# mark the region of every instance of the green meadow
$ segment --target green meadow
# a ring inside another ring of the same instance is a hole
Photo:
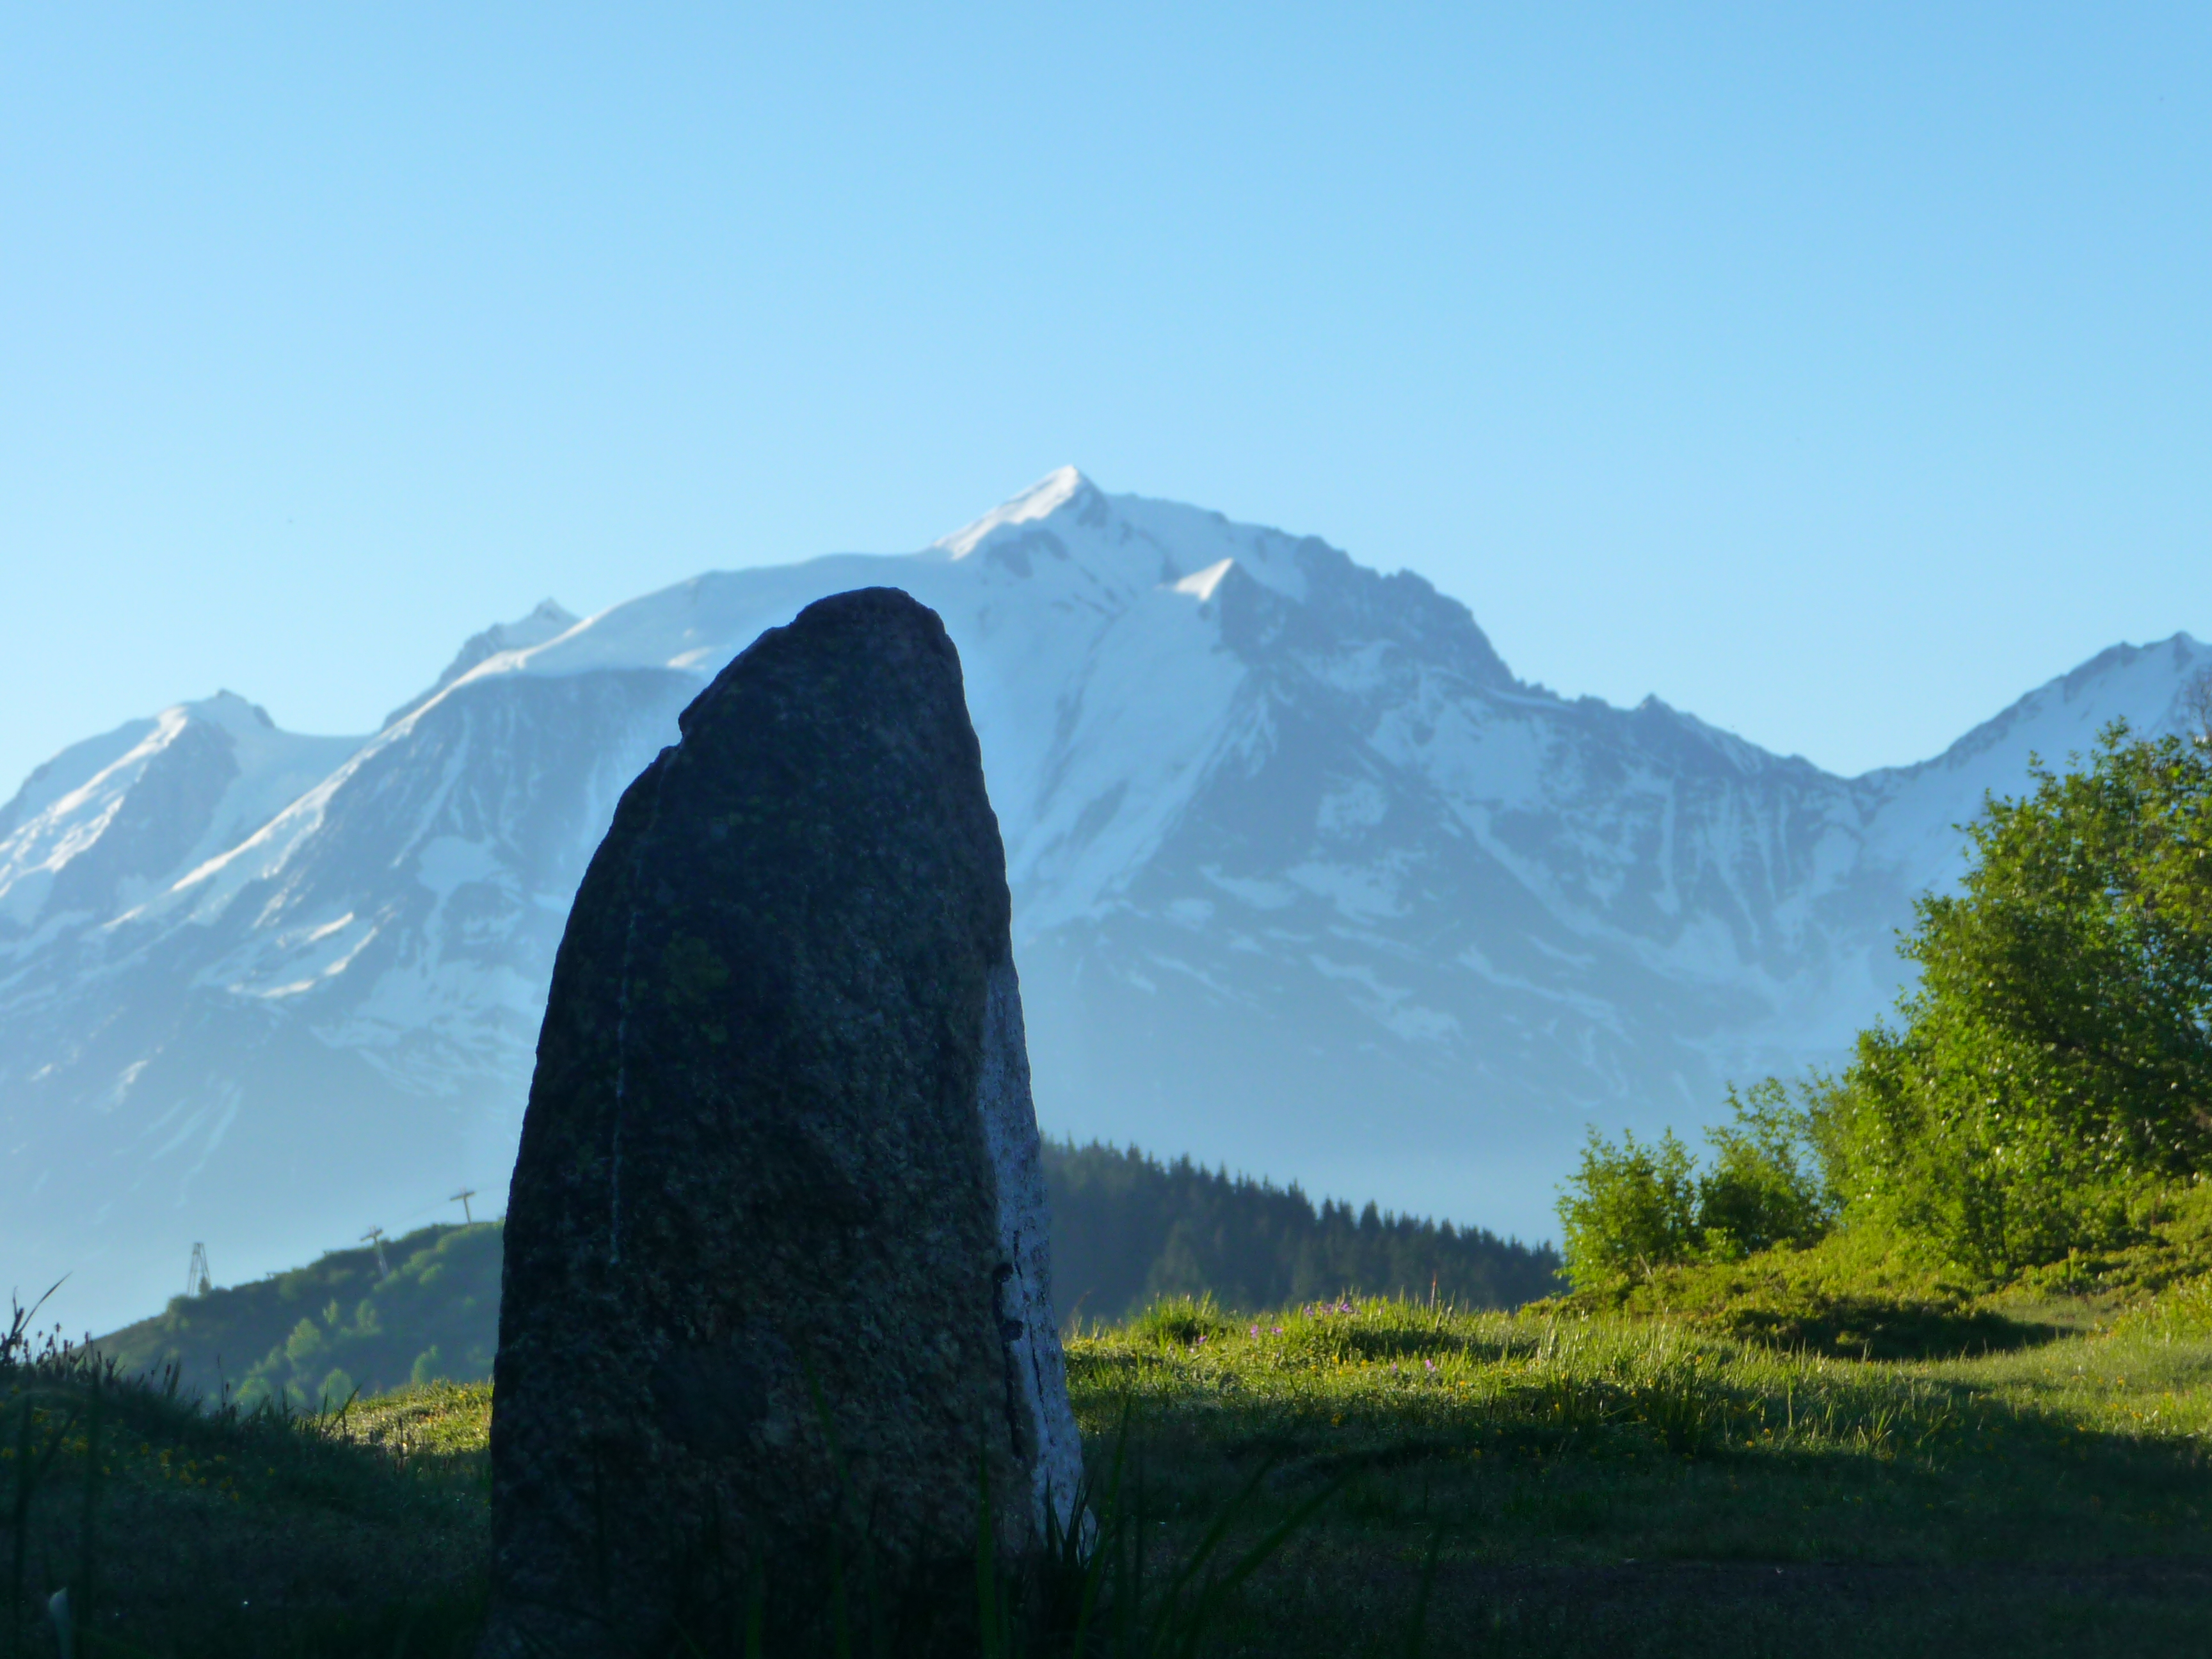
[[[1084,1650],[1268,1655],[2201,1654],[2212,1634],[2212,1486],[2203,1449],[2212,1419],[2212,1289],[2194,1275],[2116,1308],[2097,1290],[1958,1309],[1972,1350],[1881,1358],[1724,1334],[1715,1316],[1592,1311],[1567,1298],[1510,1315],[1370,1299],[1233,1316],[1186,1298],[1070,1341],[1070,1382],[1121,1565],[1101,1579],[1137,1616],[1094,1618]],[[70,1587],[76,1651],[86,1654],[465,1654],[481,1616],[486,1564],[488,1386],[425,1385],[318,1415],[205,1411],[160,1389],[52,1361],[14,1364],[0,1386],[12,1638],[21,1653],[56,1652],[51,1591]],[[1066,1627],[1032,1634],[1029,1651],[1073,1651]]]

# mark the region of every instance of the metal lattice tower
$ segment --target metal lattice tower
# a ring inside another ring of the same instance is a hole
[[[372,1228],[362,1237],[362,1242],[372,1244],[377,1261],[380,1278],[389,1278],[390,1273],[383,1245],[384,1230],[380,1226]]]
[[[185,1294],[188,1297],[205,1295],[212,1289],[211,1278],[204,1243],[195,1242],[192,1246]]]

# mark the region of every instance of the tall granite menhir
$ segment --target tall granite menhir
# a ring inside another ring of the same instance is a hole
[[[631,785],[580,888],[557,959],[510,1200],[492,1437],[494,1589],[487,1658],[715,1650],[760,1598],[775,1652],[811,1647],[830,1609],[833,1557],[856,1626],[872,1605],[915,1652],[972,1615],[981,1472],[1002,1553],[1036,1547],[1048,1504],[1065,1516],[1080,1462],[1047,1278],[1044,1204],[1000,843],[953,647],[937,615],[896,590],[870,589],[826,599],[756,641],[683,714],[682,737]]]

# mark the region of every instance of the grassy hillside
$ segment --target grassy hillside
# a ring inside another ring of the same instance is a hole
[[[1057,1299],[1071,1317],[1117,1319],[1165,1294],[1212,1295],[1228,1307],[1261,1307],[1345,1293],[1429,1293],[1466,1307],[1509,1307],[1555,1289],[1557,1255],[1487,1234],[1331,1203],[1316,1209],[1302,1193],[1114,1148],[1047,1144]],[[173,1302],[161,1314],[101,1339],[97,1346],[130,1372],[174,1364],[186,1389],[249,1405],[278,1397],[301,1411],[431,1380],[469,1382],[488,1378],[496,1343],[501,1237],[499,1223],[428,1227],[386,1243],[387,1278],[367,1249],[333,1252],[295,1272]]]
[[[1158,1624],[1166,1579],[1226,1520],[1213,1560],[1231,1563],[1309,1499],[1321,1507],[1240,1584],[1219,1595],[1199,1652],[1228,1655],[1741,1655],[2146,1656],[2202,1653],[2212,1625],[2212,1490],[2203,1446],[2212,1428],[2212,1289],[2193,1274],[2115,1307],[2100,1291],[2042,1292],[2045,1314],[1963,1357],[1864,1358],[1722,1334],[1704,1320],[1553,1305],[1521,1314],[1455,1313],[1382,1299],[1232,1322],[1186,1300],[1071,1343],[1071,1386],[1095,1470],[1125,1465],[1120,1512],[1146,1540],[1147,1590],[1124,1596]],[[111,1387],[95,1456],[88,1443],[84,1383],[0,1371],[0,1438],[57,1452],[27,1507],[26,1620],[54,1588],[89,1583],[111,1652],[334,1655],[467,1653],[483,1586],[485,1389],[414,1389],[325,1419],[194,1413],[155,1391]]]
[[[376,1256],[368,1249],[330,1253],[307,1266],[259,1281],[173,1300],[164,1312],[100,1340],[98,1347],[127,1374],[174,1365],[185,1391],[251,1406],[274,1397],[303,1410],[343,1401],[356,1390],[377,1395],[417,1381],[487,1379],[496,1343],[502,1230],[496,1221],[465,1226],[431,1226],[385,1243],[389,1276],[380,1275]]]

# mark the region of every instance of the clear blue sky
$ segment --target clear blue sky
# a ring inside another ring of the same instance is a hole
[[[1842,771],[1917,758],[2107,643],[2212,629],[2212,7],[1316,7],[1119,4],[1109,7],[10,7],[0,31],[0,793],[63,743],[226,685],[297,730],[362,730],[434,675],[465,635],[550,594],[585,611],[706,568],[922,544],[1065,461],[1100,482],[1325,536],[1371,565],[1414,568],[1469,605],[1516,671],[1569,692],[1668,702]]]

